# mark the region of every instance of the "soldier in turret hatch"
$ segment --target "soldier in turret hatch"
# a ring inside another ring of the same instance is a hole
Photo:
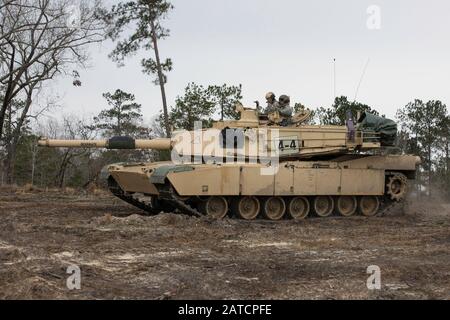
[[[289,96],[285,95],[280,96],[280,100],[278,102],[274,93],[270,92],[266,94],[267,106],[265,113],[269,115],[269,119],[271,114],[277,112],[279,117],[281,118],[279,125],[283,126],[287,126],[291,124],[293,109],[290,105],[290,100]]]
[[[293,113],[293,109],[290,105],[290,100],[289,96],[285,95],[281,95],[283,96],[280,96],[279,103],[278,111],[282,117],[291,118]]]
[[[272,92],[270,92],[266,94],[266,98],[267,106],[264,112],[264,113],[268,114],[279,110],[279,104],[274,93]]]
[[[291,122],[293,113],[293,109],[290,105],[290,100],[289,96],[285,95],[281,95],[283,96],[280,96],[278,110],[279,114],[283,119],[280,124],[282,126],[287,126],[292,123]]]

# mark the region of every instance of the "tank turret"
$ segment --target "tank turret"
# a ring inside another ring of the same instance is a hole
[[[134,139],[130,137],[114,137],[103,140],[55,140],[44,138],[37,143],[41,146],[51,147],[82,148],[131,149],[176,150],[175,154],[182,156],[208,156],[212,154],[221,154],[225,157],[264,158],[260,151],[282,158],[291,159],[316,158],[342,154],[350,152],[374,150],[393,143],[396,135],[396,126],[393,121],[372,115],[363,114],[362,119],[356,127],[330,125],[309,125],[303,124],[311,114],[307,109],[293,116],[289,125],[285,126],[279,126],[279,118],[276,113],[269,115],[260,114],[258,110],[248,108],[238,105],[237,110],[242,115],[239,120],[214,122],[212,128],[192,131],[175,131],[171,138],[146,139]]]

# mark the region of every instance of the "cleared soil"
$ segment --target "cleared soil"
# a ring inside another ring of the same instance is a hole
[[[51,193],[29,193],[0,190],[0,299],[352,299],[450,299],[450,206],[426,200],[409,202],[405,210],[374,218],[352,217],[313,218],[303,221],[284,221],[276,223],[265,221],[246,222],[233,219],[219,221],[172,214],[144,217],[139,215],[140,211],[106,194],[94,196]],[[368,290],[366,284],[369,275],[366,271],[371,264],[381,267],[382,290]],[[81,268],[81,290],[71,290],[66,287],[67,269],[72,264]]]

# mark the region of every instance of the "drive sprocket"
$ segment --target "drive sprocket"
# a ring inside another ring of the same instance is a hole
[[[400,173],[397,173],[389,177],[386,186],[386,192],[390,199],[395,201],[399,201],[403,199],[407,193],[408,183],[406,176]]]

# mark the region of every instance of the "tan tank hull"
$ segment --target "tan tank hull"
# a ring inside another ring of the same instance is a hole
[[[166,178],[180,196],[237,196],[241,195],[260,196],[284,195],[288,196],[301,195],[309,196],[318,195],[384,195],[386,172],[392,171],[405,173],[411,178],[415,173],[416,164],[420,161],[417,156],[405,156],[373,156],[343,161],[328,161],[324,162],[302,161],[290,161],[281,163],[275,175],[264,175],[261,170],[267,167],[259,164],[236,164],[211,165],[205,164],[184,166],[193,170],[179,172],[168,172]],[[132,193],[136,192],[151,195],[159,195],[156,185],[151,182],[154,170],[164,167],[174,167],[170,161],[161,163],[153,163],[143,166],[130,166],[112,165],[109,169],[110,174],[118,183],[124,191]]]
[[[233,213],[232,204],[236,199],[253,198],[259,203],[258,215],[263,212],[261,205],[269,199],[274,198],[286,207],[294,198],[303,197],[311,207],[318,197],[332,198],[332,211],[343,211],[337,207],[340,199],[353,200],[358,204],[364,198],[393,201],[402,200],[406,193],[407,179],[414,179],[416,167],[420,160],[417,156],[353,156],[338,157],[332,161],[287,161],[281,163],[274,174],[265,174],[266,165],[229,163],[218,165],[206,164],[192,165],[188,164],[175,166],[171,162],[149,164],[144,166],[128,166],[112,165],[109,170],[111,177],[127,195],[137,195],[142,198],[161,198],[170,201],[180,201],[189,204],[187,209],[193,213],[201,214],[204,201],[208,199],[219,199],[227,204],[227,212],[218,216],[233,214],[246,218],[237,208]],[[390,190],[387,186],[393,177],[401,183],[397,190]],[[286,208],[283,217],[287,214]]]

